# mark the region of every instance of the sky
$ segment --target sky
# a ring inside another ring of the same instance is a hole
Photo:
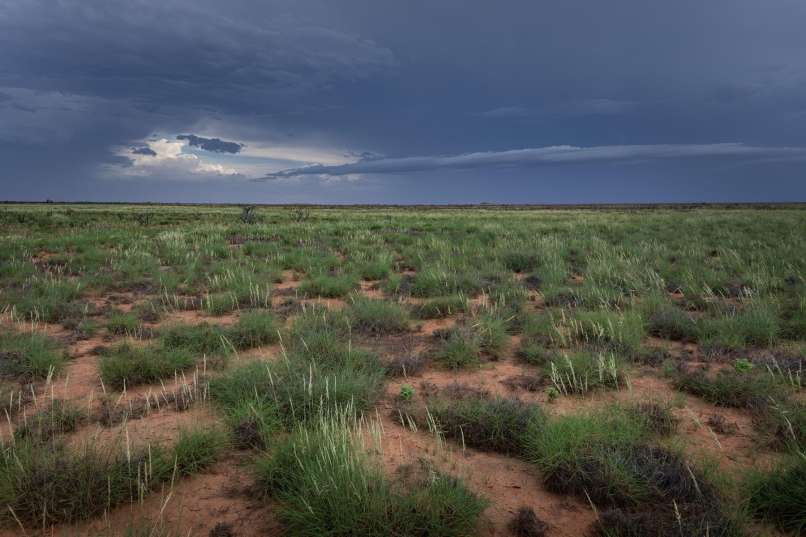
[[[0,200],[264,203],[578,203],[806,201],[806,3],[801,0],[679,0],[672,2],[573,0],[338,0],[153,0],[0,0]]]

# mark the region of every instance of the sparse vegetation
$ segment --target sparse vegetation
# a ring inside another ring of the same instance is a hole
[[[158,491],[166,498],[192,473],[236,474],[258,496],[270,496],[285,535],[467,536],[483,531],[529,536],[552,533],[560,515],[580,525],[567,531],[599,537],[740,537],[778,530],[804,534],[803,454],[806,447],[803,373],[806,362],[806,235],[802,207],[729,207],[552,209],[486,207],[483,211],[415,208],[322,208],[19,204],[0,206],[0,409],[8,428],[0,459],[0,524],[10,532],[70,534],[65,524],[95,518]],[[510,480],[489,479],[484,468],[513,469],[532,482],[517,495],[552,493],[576,497],[573,516],[535,505],[511,504]],[[116,528],[110,534],[169,535],[157,522]],[[514,514],[477,523],[487,502]],[[176,417],[204,427],[191,433],[166,425]],[[216,519],[215,536],[238,530]],[[226,450],[228,464],[212,464]]]

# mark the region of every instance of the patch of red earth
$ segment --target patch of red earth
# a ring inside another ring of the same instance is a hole
[[[379,287],[379,280],[362,280],[360,283],[360,292],[365,296],[372,299],[383,299],[384,295],[383,291]]]
[[[98,424],[91,424],[65,436],[68,444],[77,448],[87,443],[97,446],[124,449],[128,446],[132,450],[150,445],[171,445],[178,438],[181,431],[199,428],[206,429],[222,426],[220,419],[209,405],[198,404],[183,412],[177,412],[170,408],[156,409],[141,419],[132,420],[112,427],[106,428]]]
[[[540,392],[529,392],[525,390],[514,390],[507,384],[507,380],[518,376],[535,374],[532,368],[508,361],[486,362],[480,368],[467,370],[443,370],[432,368],[427,369],[421,374],[406,378],[396,378],[387,382],[386,392],[389,397],[394,397],[399,393],[402,385],[417,383],[415,386],[440,389],[455,383],[461,384],[484,391],[493,396],[516,398],[526,402],[536,403],[545,401],[546,397]],[[415,398],[423,397],[420,389],[415,392]]]
[[[275,290],[295,289],[298,288],[301,283],[296,274],[293,270],[286,270],[282,272],[282,277],[283,281],[274,285]]]
[[[444,318],[442,319],[433,319],[422,321],[419,325],[419,332],[429,336],[434,334],[437,331],[453,327],[457,323],[457,318]]]
[[[238,312],[229,313],[224,315],[212,316],[201,310],[184,310],[166,313],[158,323],[144,323],[145,327],[156,329],[177,324],[200,324],[205,323],[225,326],[235,324],[238,320],[239,316]]]
[[[137,295],[131,292],[121,292],[103,296],[91,295],[84,298],[83,300],[92,305],[96,311],[101,310],[107,307],[121,311],[125,313],[131,311],[135,303],[139,299],[144,299],[152,298],[149,296]]]
[[[538,515],[550,525],[548,536],[553,537],[577,537],[584,535],[596,516],[589,507],[573,498],[550,493],[543,488],[539,473],[533,465],[507,456],[470,449],[463,449],[448,443],[439,442],[426,431],[416,432],[402,426],[389,416],[388,405],[381,417],[382,428],[380,457],[387,474],[392,475],[403,465],[416,464],[425,456],[440,470],[460,478],[472,490],[490,502],[478,529],[478,535],[488,537],[511,535],[507,526],[519,508],[523,506],[532,507]]]
[[[700,352],[698,345],[694,343],[687,343],[676,341],[672,341],[652,336],[648,336],[643,342],[648,346],[668,351],[672,357],[684,359],[690,361],[703,361],[704,359]]]
[[[101,390],[98,361],[98,357],[93,349],[104,345],[104,340],[98,337],[79,341],[69,346],[69,353],[71,357],[57,378],[53,379],[52,383],[44,388],[44,393],[59,399],[72,400],[87,399],[94,393]]]

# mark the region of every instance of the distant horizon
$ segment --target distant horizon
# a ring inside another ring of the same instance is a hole
[[[670,208],[707,207],[741,208],[746,207],[806,207],[806,201],[790,201],[702,202],[695,201],[681,202],[654,202],[570,203],[503,203],[489,202],[467,203],[360,203],[262,203],[256,202],[248,203],[187,202],[165,201],[144,201],[140,202],[120,201],[67,201],[47,200],[41,201],[19,200],[0,200],[0,205],[101,205],[142,206],[191,206],[236,207],[253,206],[259,208],[308,207],[325,209],[330,208],[370,208],[374,207],[403,208],[413,207],[428,208],[473,208],[477,207],[530,208],[628,208],[632,207],[643,208],[666,207]]]

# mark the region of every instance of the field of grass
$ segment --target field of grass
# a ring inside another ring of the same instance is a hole
[[[0,206],[0,398],[4,417],[0,441],[0,537],[25,534],[163,536],[485,536],[720,537],[806,535],[806,207],[402,208],[328,208],[191,206],[10,204]]]

